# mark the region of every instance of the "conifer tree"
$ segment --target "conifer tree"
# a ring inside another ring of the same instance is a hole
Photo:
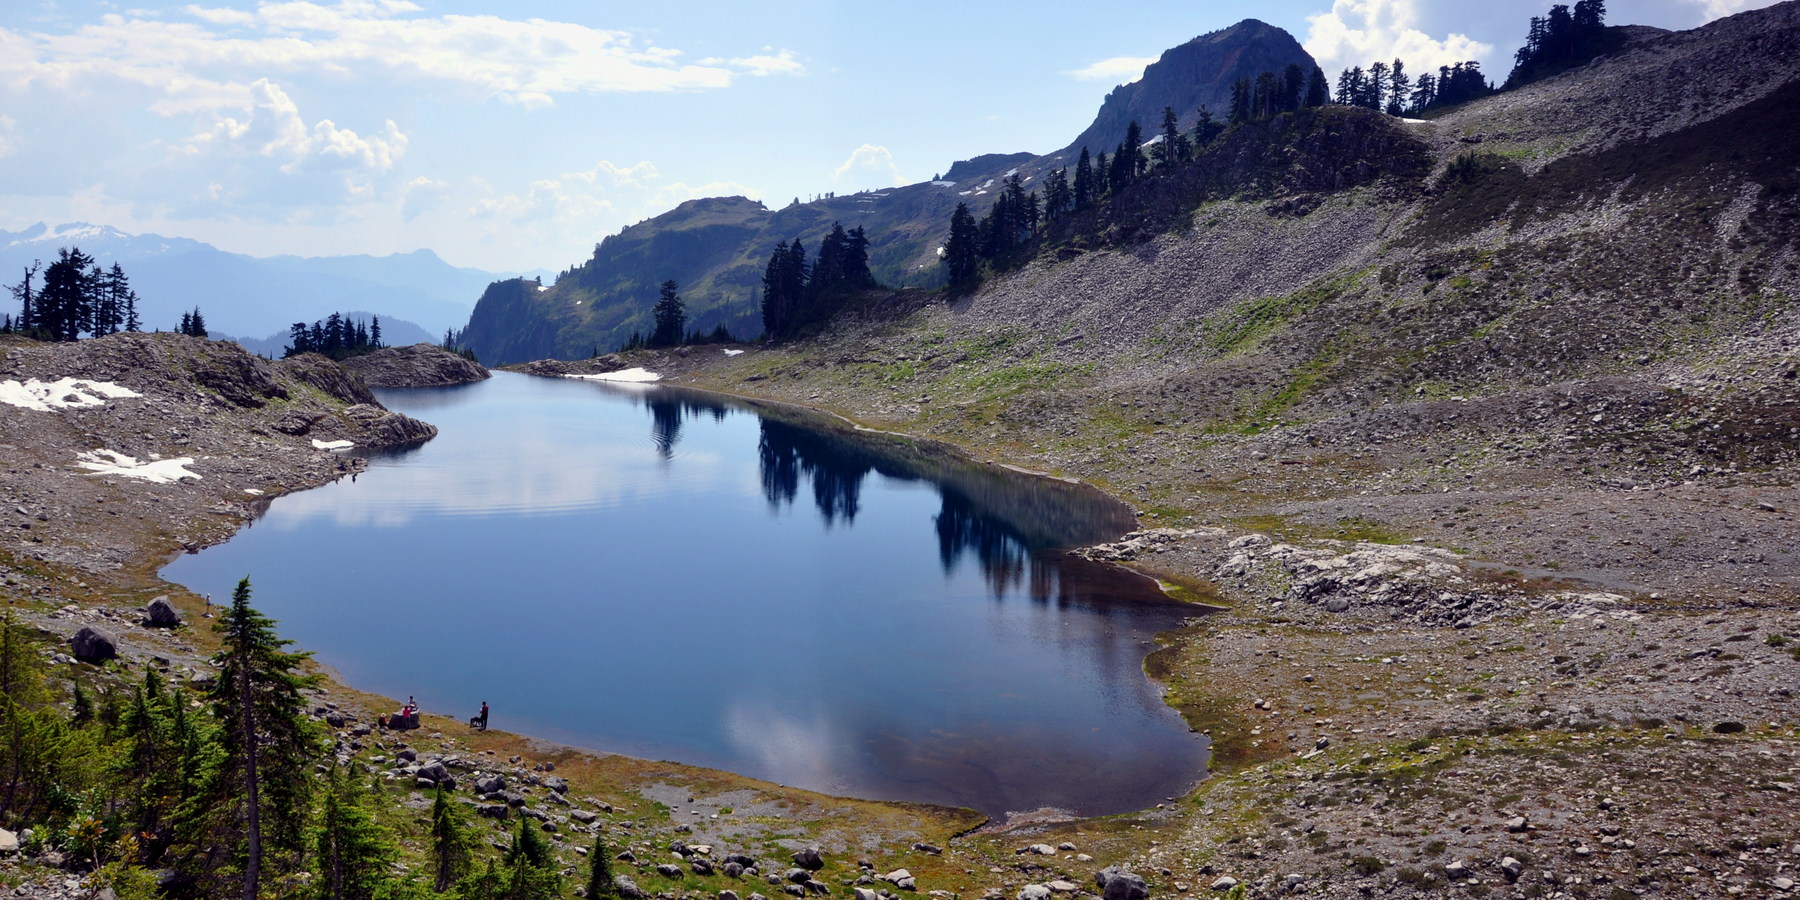
[[[14,300],[20,304],[20,311],[13,322],[13,327],[17,332],[29,334],[35,330],[36,296],[34,281],[42,265],[35,260],[33,266],[25,267],[22,280],[18,284],[7,286]]]
[[[291,642],[277,637],[273,621],[250,606],[251,586],[247,576],[235,587],[231,604],[213,628],[221,636],[222,648],[214,658],[221,667],[208,701],[221,724],[223,759],[211,783],[215,833],[243,849],[242,886],[244,900],[256,900],[266,851],[297,857],[305,845],[304,820],[310,793],[312,764],[320,754],[315,732],[305,716],[301,691],[315,681],[297,670],[309,654],[283,651]]]
[[[589,859],[590,867],[586,890],[586,900],[614,900],[618,894],[614,883],[610,865],[610,851],[606,844],[604,834],[597,831]]]
[[[441,894],[468,875],[471,867],[471,842],[466,824],[445,790],[440,786],[436,791],[431,813],[432,856],[434,867],[434,889]]]
[[[1177,117],[1172,107],[1164,107],[1161,134],[1162,140],[1154,147],[1159,165],[1169,166],[1186,161],[1189,155],[1187,138],[1179,128]]]
[[[1282,111],[1292,111],[1300,109],[1304,103],[1307,80],[1307,73],[1298,63],[1290,63],[1286,68],[1282,77],[1282,93],[1280,107]]]
[[[945,246],[945,261],[948,271],[949,284],[953,292],[967,291],[978,282],[980,258],[979,229],[966,203],[959,202],[952,215],[948,239]]]
[[[1079,155],[1072,182],[1072,200],[1074,208],[1078,210],[1087,208],[1093,200],[1093,173],[1092,162],[1088,149],[1084,146]]]
[[[374,900],[391,879],[388,871],[396,855],[396,849],[390,837],[375,821],[361,799],[362,793],[344,774],[339,766],[334,765],[327,769],[314,843],[317,864],[316,895],[321,900]]]
[[[1330,101],[1328,81],[1322,69],[1315,65],[1308,81],[1304,102],[1304,107],[1315,107],[1327,105]]]
[[[685,334],[686,315],[683,304],[678,294],[678,284],[672,280],[667,280],[661,284],[659,299],[653,308],[654,328],[651,338],[651,345],[664,347],[680,345]]]
[[[37,294],[33,323],[52,340],[68,342],[77,340],[80,333],[92,320],[93,306],[98,289],[94,275],[94,259],[76,248],[59,249],[59,258],[45,269],[43,289]]]

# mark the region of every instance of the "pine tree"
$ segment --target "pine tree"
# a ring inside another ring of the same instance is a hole
[[[35,323],[52,340],[70,342],[77,340],[85,325],[92,321],[94,301],[98,291],[94,276],[93,259],[76,248],[62,248],[57,259],[45,269],[43,288],[36,298]]]
[[[1328,81],[1322,68],[1315,65],[1308,81],[1304,102],[1304,107],[1315,107],[1327,105],[1330,101]]]
[[[209,698],[214,715],[223,725],[220,736],[224,757],[212,783],[217,829],[235,844],[241,835],[243,854],[242,883],[244,900],[256,900],[266,850],[298,856],[305,846],[304,822],[311,785],[311,768],[320,751],[313,729],[305,717],[302,691],[316,680],[297,671],[309,654],[283,651],[291,642],[277,637],[273,621],[250,607],[251,586],[247,576],[235,587],[231,606],[214,626],[223,646],[214,659],[221,667]]]
[[[470,873],[472,854],[471,842],[466,824],[445,790],[440,786],[436,791],[431,814],[432,857],[434,868],[434,889],[441,894]]]
[[[1128,160],[1126,171],[1127,180],[1134,181],[1140,178],[1147,170],[1148,162],[1142,152],[1143,137],[1141,127],[1135,119],[1128,124],[1126,135],[1119,154]]]
[[[1231,107],[1228,119],[1228,125],[1239,125],[1250,121],[1252,116],[1253,87],[1250,78],[1241,78],[1233,82],[1231,90]]]
[[[677,292],[678,286],[674,280],[666,280],[660,287],[659,299],[653,308],[654,330],[650,339],[653,346],[675,346],[680,344],[685,334],[686,317],[683,304]]]
[[[322,900],[373,900],[390,879],[388,870],[397,854],[393,841],[375,821],[361,799],[361,791],[345,777],[340,767],[333,765],[326,772],[318,823],[314,830],[315,858],[317,862],[316,896]]]
[[[1094,178],[1092,162],[1088,149],[1084,146],[1079,155],[1072,186],[1074,207],[1078,210],[1087,208],[1094,200]]]
[[[610,865],[610,851],[606,844],[604,834],[597,831],[589,859],[590,869],[586,889],[586,900],[615,900],[617,894]]]
[[[33,265],[24,269],[24,276],[19,284],[7,286],[15,301],[20,304],[20,311],[14,322],[14,328],[21,333],[30,334],[37,326],[35,319],[36,311],[36,295],[34,287],[34,281],[42,265],[35,260]]]
[[[979,279],[980,252],[979,243],[979,229],[966,203],[959,202],[951,218],[949,234],[945,247],[945,261],[948,271],[949,284],[953,292],[961,292],[973,288]]]
[[[1224,130],[1224,126],[1216,121],[1210,109],[1203,105],[1198,110],[1193,135],[1193,144],[1197,151],[1208,146]]]
[[[1404,112],[1404,108],[1411,86],[1410,80],[1405,73],[1403,61],[1397,57],[1392,63],[1388,75],[1388,99],[1386,111],[1389,115],[1399,116]]]
[[[383,347],[380,323],[378,316],[372,316],[369,332],[369,345],[375,348],[379,349]]]
[[[1179,128],[1177,117],[1172,107],[1164,107],[1161,134],[1162,140],[1154,147],[1159,165],[1169,166],[1186,161],[1189,155],[1187,138]]]

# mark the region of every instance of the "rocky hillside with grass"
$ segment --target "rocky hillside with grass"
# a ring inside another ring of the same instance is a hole
[[[826,407],[867,425],[941,438],[993,460],[1095,482],[1133,503],[1144,527],[1123,541],[1087,551],[1215,597],[1231,610],[1165,636],[1147,664],[1169,703],[1214,740],[1214,776],[1194,793],[1111,830],[1090,823],[1026,831],[1090,848],[1099,829],[1159,893],[1347,896],[1695,897],[1788,895],[1800,863],[1800,819],[1791,810],[1800,748],[1800,575],[1797,469],[1800,449],[1800,4],[1786,3],[1678,34],[1627,28],[1623,47],[1582,67],[1415,122],[1344,107],[1301,111],[1228,131],[1194,166],[1153,173],[1052,235],[1031,261],[957,298],[910,290],[866,297],[815,339],[742,353],[630,356],[672,380]],[[1012,896],[1036,870],[1003,866],[1001,895]]]

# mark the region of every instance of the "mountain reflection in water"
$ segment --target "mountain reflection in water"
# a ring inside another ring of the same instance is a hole
[[[719,767],[827,792],[974,807],[992,814],[1049,807],[1096,814],[1141,808],[1185,789],[1202,774],[1206,751],[1141,674],[1149,638],[1194,612],[1165,599],[1148,578],[1075,558],[1061,550],[1115,537],[1134,525],[1126,507],[1087,487],[969,462],[936,445],[867,432],[803,411],[678,389],[535,379],[501,373],[488,382],[456,389],[382,392],[384,403],[439,425],[439,438],[407,452],[374,457],[362,478],[275,500],[259,524],[225,544],[173,562],[164,577],[219,596],[249,572],[259,608],[357,687],[394,696],[417,695],[427,709],[465,717],[484,698],[495,708],[495,726],[583,746]]]

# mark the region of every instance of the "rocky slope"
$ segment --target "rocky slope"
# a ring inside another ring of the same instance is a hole
[[[0,343],[0,447],[7,463],[0,473],[0,560],[10,565],[50,564],[96,575],[150,565],[168,553],[225,538],[273,496],[314,486],[359,469],[360,460],[337,455],[330,447],[380,448],[415,443],[436,435],[434,426],[383,409],[360,381],[326,358],[310,354],[273,363],[251,355],[237,345],[177,335],[127,333],[69,344],[46,344],[8,337]]]
[[[486,368],[473,361],[429,342],[402,347],[389,347],[344,360],[341,366],[357,375],[371,388],[405,388],[450,386],[477,382],[492,377]]]
[[[814,340],[736,356],[644,354],[627,358],[677,381],[826,407],[869,425],[946,439],[997,460],[1094,481],[1131,500],[1150,529],[1093,552],[1218,597],[1233,609],[1168,635],[1146,665],[1175,707],[1214,738],[1218,773],[1195,794],[1125,821],[1045,826],[1040,835],[1152,873],[1152,892],[1421,896],[1462,889],[1474,896],[1654,897],[1787,896],[1800,863],[1800,820],[1790,803],[1800,745],[1799,546],[1800,372],[1800,155],[1800,4],[1786,3],[1674,35],[1639,30],[1617,55],[1419,124],[1344,109],[1305,114],[1230,134],[1205,167],[1153,177],[1028,266],[948,306],[920,292],[871,297]],[[1061,860],[994,865],[991,897],[1082,874]],[[1702,61],[1744,59],[1744,79]]]

